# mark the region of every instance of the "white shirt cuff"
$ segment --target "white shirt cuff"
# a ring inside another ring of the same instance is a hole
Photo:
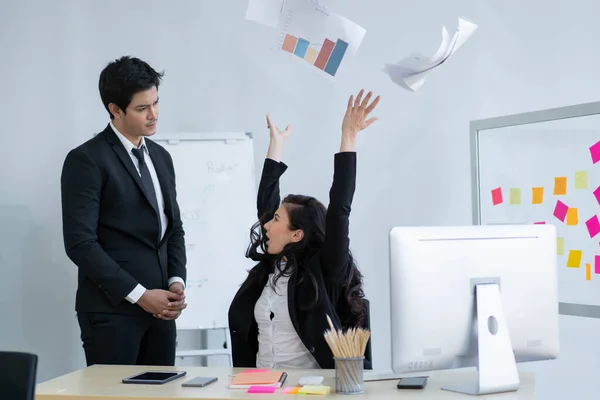
[[[171,277],[168,281],[168,285],[170,288],[171,284],[172,284],[176,282],[180,282],[183,286],[185,290],[185,286],[186,287],[184,280],[181,277],[175,276],[173,277]]]
[[[138,284],[129,294],[126,298],[126,300],[133,304],[135,304],[141,297],[145,292],[147,290],[140,284]]]

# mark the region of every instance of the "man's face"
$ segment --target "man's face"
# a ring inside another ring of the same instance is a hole
[[[150,136],[156,133],[157,120],[159,112],[158,95],[157,89],[155,86],[150,89],[135,94],[127,108],[125,113],[119,110],[115,118],[114,122],[118,129],[125,135],[131,137],[135,137]]]

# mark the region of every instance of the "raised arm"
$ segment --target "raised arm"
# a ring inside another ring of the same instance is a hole
[[[274,213],[279,206],[280,200],[280,196],[279,179],[288,168],[281,160],[284,142],[291,132],[291,125],[287,126],[284,131],[280,131],[271,121],[270,117],[267,114],[267,122],[270,132],[270,142],[266,158],[263,167],[261,179],[258,190],[257,203],[258,219],[262,218],[271,219]]]
[[[361,90],[355,100],[350,96],[342,125],[342,136],[340,148],[340,152],[335,155],[334,162],[334,174],[333,183],[329,193],[330,199],[326,217],[326,227],[325,238],[322,250],[322,264],[324,276],[332,283],[338,285],[344,285],[349,271],[349,219],[355,187],[356,175],[356,137],[361,130],[365,129],[375,121],[377,117],[366,119],[379,102],[379,96],[369,104],[372,95],[370,91],[364,99],[362,99],[364,91]]]

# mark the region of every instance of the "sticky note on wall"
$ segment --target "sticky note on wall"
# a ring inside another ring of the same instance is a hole
[[[593,145],[589,148],[590,153],[593,164],[598,163],[596,162],[600,161],[600,141],[599,141]]]
[[[557,255],[564,255],[564,237],[557,237]]]
[[[569,208],[567,205],[559,200],[557,200],[553,214],[554,216],[562,222],[565,222],[565,219],[567,215]]]
[[[591,265],[588,263],[586,263],[586,280],[591,280]]]
[[[510,204],[517,205],[521,204],[521,190],[518,188],[511,188],[510,191]]]
[[[600,186],[598,186],[598,187],[593,193],[598,203],[600,204]]]
[[[578,224],[578,209],[576,208],[568,208],[567,214],[566,217],[566,221],[567,225],[572,226],[574,226]]]
[[[492,202],[494,206],[495,206],[502,203],[503,201],[502,191],[501,187],[497,187],[499,188],[496,188],[491,191],[492,197]]]
[[[600,274],[600,256],[598,255],[596,255],[595,258],[595,274]]]
[[[588,176],[587,171],[579,171],[575,172],[575,188],[578,189],[587,189],[588,187]]]
[[[542,204],[543,202],[544,188],[542,187],[535,187],[533,188],[532,189],[532,204]]]
[[[567,177],[555,177],[554,181],[554,192],[553,190],[554,195],[566,195],[567,191]]]
[[[593,217],[586,221],[586,225],[590,238],[594,237],[600,233],[600,222],[597,215],[594,215]]]
[[[566,266],[570,268],[579,268],[581,263],[582,254],[582,250],[570,250]]]

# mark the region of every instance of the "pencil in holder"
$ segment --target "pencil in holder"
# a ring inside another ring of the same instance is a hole
[[[344,358],[334,357],[335,365],[335,382],[336,392],[340,394],[360,394],[364,393],[364,356],[360,357]]]

